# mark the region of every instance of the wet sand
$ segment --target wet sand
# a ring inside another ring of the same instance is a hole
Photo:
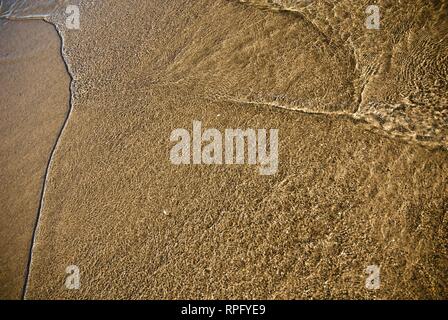
[[[53,25],[40,21],[29,21],[11,22],[3,21],[0,30],[0,120],[0,133],[2,138],[0,146],[1,161],[0,170],[0,179],[3,185],[0,195],[1,210],[0,229],[0,298],[17,299],[21,297],[32,234],[38,210],[44,176],[50,154],[68,107],[68,78],[60,52],[60,42]]]
[[[364,3],[341,1],[333,7],[320,1],[302,8],[233,1],[179,1],[123,2],[111,1],[98,3],[84,2],[81,8],[81,30],[66,30],[60,17],[51,18],[64,37],[64,56],[74,79],[73,109],[49,171],[26,295],[30,299],[56,299],[127,298],[132,299],[245,298],[446,299],[448,294],[447,210],[446,81],[446,0],[434,5],[414,0],[400,7],[384,0],[378,2],[385,11],[382,31],[364,30]],[[190,127],[194,119],[212,128],[279,128],[280,160],[278,175],[260,176],[252,166],[173,166],[169,159],[171,130]],[[381,289],[372,291],[365,289],[365,268],[370,265],[381,266]],[[68,290],[63,286],[68,265],[78,265],[81,272],[81,290]]]

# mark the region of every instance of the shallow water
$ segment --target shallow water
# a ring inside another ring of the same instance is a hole
[[[56,10],[61,7],[68,4],[68,0],[49,0],[45,1],[27,0],[4,0],[0,2],[0,18],[17,19],[41,19],[48,18]]]
[[[82,28],[75,31],[64,28],[62,1],[2,1],[2,16],[11,19],[44,19],[56,25],[62,40],[64,58],[73,76],[73,113],[52,163],[33,256],[27,297],[36,298],[211,298],[373,298],[446,297],[446,235],[439,226],[446,208],[447,154],[364,131],[364,123],[349,118],[360,118],[386,134],[431,145],[446,144],[446,29],[446,1],[428,3],[416,0],[406,4],[378,0],[385,9],[382,31],[366,31],[363,25],[365,1],[257,1],[251,1],[191,0],[111,1],[83,1],[81,6]],[[279,128],[282,133],[281,173],[266,180],[243,168],[187,167],[173,168],[166,158],[170,129],[188,127],[194,118],[220,129],[239,127]],[[61,287],[63,271],[73,260],[87,271],[81,282],[87,290],[76,293]],[[365,292],[362,270],[370,263],[381,263],[384,288],[377,293]],[[42,99],[51,118],[53,105]]]
[[[202,37],[196,35],[190,39],[191,55],[204,56],[202,63],[208,64],[210,74],[221,73],[221,78],[229,79],[236,71],[249,77],[237,85],[242,93],[235,96],[224,94],[221,98],[313,113],[346,114],[366,122],[373,128],[387,135],[428,146],[447,148],[448,144],[448,66],[447,56],[443,54],[448,47],[447,1],[432,3],[421,1],[399,4],[380,1],[382,28],[376,31],[366,30],[364,25],[366,1],[343,1],[333,2],[302,0],[228,0],[241,5],[240,12],[244,12],[246,6],[254,6],[261,10],[273,12],[285,19],[275,19],[269,15],[272,26],[249,47],[240,39],[251,36],[245,32],[255,32],[259,21],[245,27],[243,33],[223,35],[236,55],[228,61],[222,59],[218,65],[210,57],[209,48],[193,47],[193,43]],[[53,17],[64,14],[64,6],[73,3],[66,0],[33,1],[29,0],[5,0],[0,2],[0,18],[17,19],[44,19],[48,21],[64,21]],[[259,54],[264,57],[264,64],[275,68],[264,76],[268,85],[255,95],[247,95],[246,91],[257,92],[258,82],[259,74],[251,76],[250,72],[236,65],[239,59],[236,53],[240,54],[253,47],[264,47],[260,53],[248,55],[245,65],[258,64]],[[195,77],[195,68],[191,68],[188,60],[173,65],[174,73],[187,73],[190,78]],[[280,31],[287,35],[293,30],[299,42],[291,36],[285,44],[271,36]],[[295,57],[305,52],[313,54],[316,61],[311,65]],[[292,86],[277,86],[277,83],[291,81]],[[286,77],[296,73],[296,81],[277,77]],[[316,54],[310,46],[317,46],[320,53]],[[282,55],[282,62],[275,57],[276,52]],[[164,78],[170,78],[170,70],[166,70]],[[200,29],[215,28],[204,24]],[[97,5],[93,1],[85,3],[91,6]],[[321,70],[328,61],[334,61]],[[238,19],[230,15],[227,19]],[[224,5],[216,3],[217,8]],[[210,42],[223,40],[218,38]],[[340,79],[338,84],[334,80]]]
[[[234,0],[247,5],[254,6],[264,10],[276,12],[281,15],[295,15],[298,20],[306,20],[311,30],[315,31],[334,45],[338,52],[345,51],[347,60],[352,59],[356,66],[352,71],[357,107],[352,114],[355,118],[364,120],[373,127],[390,136],[414,142],[431,147],[448,147],[448,80],[448,62],[446,52],[448,45],[448,1],[412,1],[401,3],[397,2],[378,1],[381,25],[379,30],[367,30],[363,23],[366,16],[365,11],[369,1],[333,1],[283,0]]]

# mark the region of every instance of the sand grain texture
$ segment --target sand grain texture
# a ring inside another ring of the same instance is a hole
[[[27,299],[64,299],[121,298],[136,299],[245,298],[448,299],[448,189],[448,155],[446,151],[447,117],[446,1],[377,1],[384,10],[381,31],[364,30],[366,1],[282,1],[212,1],[150,1],[83,1],[81,5],[81,31],[66,30],[60,17],[50,19],[60,28],[64,41],[64,54],[74,78],[73,110],[50,171],[31,267]],[[278,128],[280,136],[280,166],[277,176],[260,176],[254,166],[173,166],[169,159],[171,130],[191,127],[193,120],[200,120],[206,128]],[[65,267],[75,264],[81,268],[81,290],[65,290]],[[365,290],[366,267],[373,264],[381,266],[381,289],[374,291]]]

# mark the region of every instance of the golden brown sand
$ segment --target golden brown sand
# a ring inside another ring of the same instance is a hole
[[[26,266],[29,258],[28,253],[39,202],[45,170],[49,156],[68,107],[68,89],[69,81],[60,52],[60,42],[54,27],[47,23],[34,21],[22,21],[18,22],[7,22],[0,27],[0,134],[2,138],[0,145],[0,180],[3,185],[0,194],[1,211],[0,228],[0,298],[20,298],[23,285]]]
[[[273,6],[260,1],[126,1],[83,2],[81,9],[81,30],[65,30],[61,17],[52,17],[64,37],[65,56],[74,79],[73,110],[49,171],[26,294],[29,299],[129,298],[133,299],[208,298],[370,298],[448,299],[447,204],[448,155],[446,151],[447,118],[447,2],[410,1],[403,3],[377,1],[384,10],[381,30],[366,30],[364,25],[366,1],[315,1],[303,7],[285,3]],[[169,159],[171,130],[178,128],[190,128],[193,120],[201,120],[204,126],[216,128],[279,128],[280,162],[278,175],[260,176],[253,166],[173,166]],[[375,264],[381,267],[381,289],[371,292],[364,287],[366,266]],[[66,267],[75,264],[81,271],[81,290],[67,290],[64,285]]]

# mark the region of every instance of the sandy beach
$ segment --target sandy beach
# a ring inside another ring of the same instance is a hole
[[[26,20],[18,14],[0,25],[1,180],[7,182],[1,193],[0,298],[31,299],[448,299],[448,139],[448,36],[447,1],[431,2],[415,0],[400,4],[384,0],[376,1],[381,9],[381,26],[377,31],[365,28],[367,1],[257,1],[157,0],[153,1],[81,1],[80,6],[80,29],[67,29],[64,2],[58,2],[44,20]],[[271,175],[260,175],[255,165],[174,165],[170,160],[170,134],[179,127],[191,131],[195,120],[222,133],[229,128],[279,129],[278,171]],[[375,291],[366,288],[366,267],[374,265],[381,269],[381,287]],[[80,289],[66,290],[66,266],[80,266]]]
[[[1,155],[0,178],[4,185],[0,194],[2,217],[0,221],[0,298],[21,298],[33,231],[40,201],[42,185],[50,154],[65,115],[68,110],[69,80],[60,52],[61,43],[53,26],[49,23],[34,21],[22,21],[18,22],[7,22],[0,27],[0,107],[1,117],[0,124],[2,140],[0,145]]]

